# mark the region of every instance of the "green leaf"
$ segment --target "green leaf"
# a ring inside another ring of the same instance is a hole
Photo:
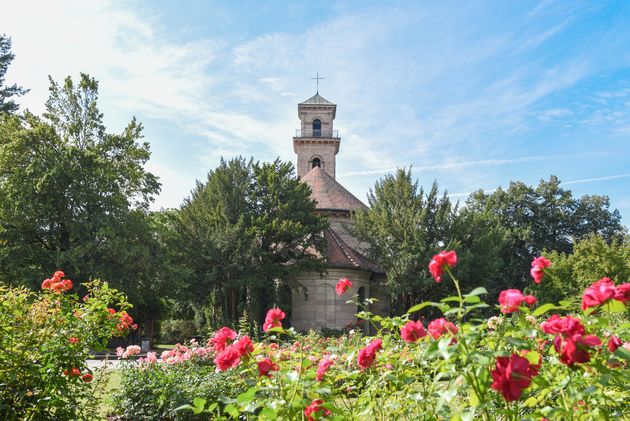
[[[204,408],[207,401],[203,398],[201,397],[195,397],[193,400],[193,405],[196,407],[200,408]]]
[[[277,418],[277,413],[272,409],[266,407],[262,409],[258,415],[258,419],[261,420],[276,420]]]
[[[224,408],[224,412],[228,414],[233,418],[238,418],[240,414],[240,412],[234,405],[230,404]]]
[[[175,407],[175,411],[188,410],[196,410],[194,409],[196,408],[189,404],[185,404],[185,405],[180,406],[176,408]]]
[[[615,352],[615,355],[627,361],[630,361],[630,351],[625,348],[622,346],[619,346]]]
[[[248,389],[246,392],[242,393],[236,398],[236,402],[242,406],[246,403],[250,402],[251,401],[255,398],[256,393],[258,389],[253,387],[253,388]]]
[[[480,295],[488,294],[487,290],[483,287],[477,287],[470,292],[466,294],[462,295],[465,297],[479,296]]]
[[[510,344],[520,349],[527,349],[531,348],[532,344],[527,341],[519,338],[509,337],[505,337],[506,341]]]
[[[471,296],[464,298],[464,302],[467,303],[473,304],[480,303],[481,301],[480,297],[475,295],[476,296]]]
[[[609,301],[603,305],[603,309],[605,312],[612,313],[621,313],[625,312],[627,308],[625,304],[622,302],[614,299]]]
[[[537,308],[532,314],[534,316],[539,316],[544,314],[551,310],[558,309],[564,309],[564,307],[559,306],[555,306],[557,305],[551,303],[547,303]]]
[[[411,314],[418,311],[430,306],[436,307],[441,309],[442,307],[443,306],[439,303],[431,302],[425,302],[418,304],[411,307],[407,312],[407,314]]]

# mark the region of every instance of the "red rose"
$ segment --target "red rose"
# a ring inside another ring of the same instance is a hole
[[[271,359],[267,357],[257,362],[259,374],[259,376],[264,376],[271,377],[270,372],[271,371],[277,371],[278,369],[278,365],[271,360]]]
[[[520,398],[524,389],[528,387],[531,383],[532,374],[530,368],[530,364],[528,360],[513,353],[510,357],[497,357],[496,364],[496,369],[491,372],[493,380],[491,387],[502,394],[506,401],[514,401]]]
[[[530,306],[537,301],[535,297],[531,295],[524,296],[520,290],[516,289],[509,289],[501,292],[498,299],[502,313],[506,314],[518,311],[518,307],[522,306],[524,302]]]
[[[93,379],[93,375],[89,373],[87,373],[82,376],[82,380],[86,383],[90,383]]]
[[[236,349],[240,357],[245,356],[249,354],[254,351],[253,344],[251,340],[248,336],[243,336],[231,346]]]
[[[540,325],[543,332],[556,335],[553,342],[555,350],[559,354],[561,362],[570,366],[576,363],[584,363],[589,361],[590,357],[588,353],[588,348],[601,345],[601,340],[594,335],[584,335],[585,329],[580,320],[571,316],[561,317],[556,314],[551,317]]]
[[[263,326],[263,330],[266,332],[272,328],[277,327],[282,327],[281,321],[286,317],[285,313],[279,308],[273,308],[268,311]]]
[[[437,339],[447,332],[454,335],[457,334],[458,330],[457,326],[443,318],[439,318],[429,323],[428,327],[428,331],[431,336],[435,339]]]
[[[576,363],[585,363],[590,361],[590,356],[588,353],[588,347],[595,347],[601,345],[601,341],[596,335],[587,335],[577,334],[567,337],[557,336],[554,340],[554,348],[560,355],[560,361],[569,366],[570,366]]]
[[[218,354],[215,358],[214,361],[220,371],[224,371],[230,368],[234,367],[238,365],[240,361],[240,354],[234,346],[229,346]]]
[[[332,413],[330,411],[322,407],[324,402],[320,398],[312,401],[310,405],[307,406],[304,410],[304,414],[307,418],[308,421],[314,421],[315,419],[312,415],[319,412],[320,418],[324,418]]]
[[[349,279],[345,278],[341,278],[343,279],[340,279],[335,288],[337,296],[341,296],[347,289],[352,287],[352,283]]]
[[[437,282],[440,283],[444,265],[451,267],[455,266],[457,262],[457,257],[456,252],[451,250],[452,251],[442,251],[438,254],[434,256],[431,260],[429,264],[429,270],[432,275]]]
[[[52,279],[45,279],[42,284],[41,288],[44,289],[51,289],[53,281]]]
[[[617,287],[616,286],[614,299],[620,301],[624,303],[630,301],[630,283],[624,283]]]
[[[320,382],[322,381],[325,374],[333,363],[333,360],[329,357],[324,357],[320,362],[316,371],[316,380]]]
[[[533,278],[535,283],[539,285],[544,275],[544,268],[551,267],[551,261],[542,256],[533,259],[531,264],[532,268],[530,271],[530,273]]]
[[[426,336],[426,331],[421,321],[408,321],[401,329],[401,335],[402,339],[406,342],[415,342],[422,338]]]
[[[75,337],[72,337],[68,338],[68,340],[71,344],[75,344],[79,342],[79,338]]]
[[[213,349],[218,352],[223,351],[226,347],[228,341],[232,341],[236,339],[237,333],[231,329],[227,327],[223,327],[216,331],[213,336],[210,340],[213,344]]]
[[[608,345],[608,349],[611,353],[616,351],[616,349],[622,345],[622,343],[619,337],[615,335],[614,335],[609,338]]]
[[[75,367],[73,367],[70,371],[66,370],[63,371],[63,374],[70,377],[77,377],[81,376],[81,373],[79,369]]]
[[[372,366],[375,360],[377,352],[382,349],[382,341],[379,337],[371,342],[365,347],[360,350],[358,354],[357,361],[359,366],[363,369],[368,368]]]
[[[615,295],[616,291],[614,283],[610,278],[605,277],[589,286],[585,291],[582,298],[582,309],[583,311],[590,307],[598,306],[613,298]]]

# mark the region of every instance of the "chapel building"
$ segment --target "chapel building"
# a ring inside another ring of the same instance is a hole
[[[348,229],[352,224],[352,213],[358,210],[366,210],[367,206],[336,181],[336,157],[339,151],[341,141],[338,131],[333,128],[337,105],[317,94],[298,105],[298,116],[301,122],[301,128],[297,130],[293,142],[294,151],[297,155],[297,173],[299,178],[310,186],[313,199],[317,202],[316,212],[328,218],[330,226],[325,230],[324,234],[327,244],[325,259],[327,263],[327,272],[322,276],[318,273],[304,273],[297,276],[296,280],[301,287],[292,292],[292,326],[299,331],[324,328],[341,329],[355,325],[357,321],[355,314],[361,310],[355,305],[345,303],[357,293],[360,302],[369,297],[378,298],[378,302],[370,306],[370,311],[379,314],[387,312],[387,301],[381,292],[380,285],[384,278],[385,272],[363,255],[364,248],[356,238],[351,235]],[[354,284],[350,292],[340,296],[336,295],[335,287],[340,278],[348,278]]]

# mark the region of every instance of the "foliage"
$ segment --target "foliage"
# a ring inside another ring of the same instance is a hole
[[[15,57],[11,52],[11,38],[4,34],[0,34],[0,113],[16,113],[19,107],[11,97],[23,95],[29,91],[15,84],[8,86],[5,85],[5,76],[9,66]]]
[[[192,337],[198,335],[197,328],[193,320],[171,319],[161,320],[160,327],[160,338],[161,342],[170,344],[175,343],[182,343],[188,340]]]
[[[175,237],[171,248],[182,260],[189,299],[199,308],[207,304],[215,311],[209,315],[208,326],[235,325],[245,309],[250,312],[250,320],[261,321],[266,309],[276,303],[284,303],[284,290],[289,286],[294,273],[309,270],[320,270],[323,264],[311,250],[322,250],[323,244],[321,233],[327,221],[315,214],[315,203],[311,200],[309,187],[295,178],[292,164],[275,161],[271,163],[255,163],[239,157],[228,161],[222,161],[219,167],[209,173],[206,183],[199,182],[178,213],[174,226]]]
[[[114,395],[114,411],[124,420],[142,421],[161,420],[205,420],[208,416],[196,415],[191,412],[176,412],[175,409],[192,401],[196,398],[200,398],[210,401],[216,401],[221,397],[235,397],[245,389],[238,378],[234,378],[233,373],[215,372],[215,366],[199,361],[190,361],[176,365],[155,364],[148,367],[141,365],[137,366],[131,362],[122,369],[121,387]]]
[[[157,179],[143,168],[150,155],[148,143],[140,143],[143,127],[134,118],[120,134],[107,133],[97,106],[98,83],[83,73],[77,85],[68,76],[62,86],[51,80],[50,95],[43,118],[27,113],[22,117],[5,115],[0,117],[0,276],[10,282],[36,288],[36,280],[58,267],[66,267],[69,276],[84,279],[93,276],[109,281],[111,285],[127,293],[141,317],[158,317],[161,310],[161,295],[168,292],[156,278],[161,249],[147,216],[148,204],[159,190]]]
[[[593,234],[577,242],[571,254],[553,252],[546,254],[553,262],[553,266],[548,271],[549,277],[545,285],[532,289],[541,300],[547,301],[578,300],[581,292],[598,276],[604,276],[614,279],[630,279],[630,244],[626,239],[625,243],[615,239],[609,244],[601,236]]]
[[[426,261],[439,249],[442,241],[451,238],[451,230],[456,211],[446,195],[439,196],[437,183],[433,183],[431,190],[426,194],[417,182],[412,182],[411,170],[399,169],[394,176],[389,174],[377,182],[368,195],[369,210],[359,211],[354,215],[354,224],[353,233],[368,246],[367,255],[387,272],[387,288],[394,298],[393,308],[399,312],[422,297],[431,297],[434,290],[431,278],[425,265],[418,263]]]
[[[92,380],[92,374],[86,365],[86,360],[92,351],[102,349],[111,337],[125,333],[130,323],[126,311],[129,307],[124,296],[104,283],[93,281],[83,285],[88,294],[82,301],[75,293],[46,289],[37,294],[24,288],[12,288],[0,284],[0,385],[0,418],[7,420],[36,420],[51,419],[68,420],[91,419],[99,401],[94,393],[98,387],[87,384]]]
[[[526,274],[531,260],[545,250],[563,253],[571,253],[576,242],[594,233],[599,235],[608,243],[614,239],[623,240],[624,228],[620,221],[621,217],[618,211],[609,209],[609,199],[605,196],[584,196],[580,198],[574,198],[571,192],[560,187],[560,179],[551,175],[548,181],[542,180],[537,187],[528,186],[521,182],[512,182],[507,190],[499,188],[494,193],[474,192],[466,202],[466,208],[471,212],[476,212],[497,217],[500,224],[509,230],[506,249],[502,254],[504,271],[503,276],[509,286],[522,289],[528,282]]]

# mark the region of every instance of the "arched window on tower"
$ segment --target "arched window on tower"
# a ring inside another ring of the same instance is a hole
[[[313,137],[321,137],[321,122],[319,119],[315,119],[313,122],[312,126],[313,130]]]
[[[321,168],[321,160],[318,158],[314,158],[312,162],[312,168],[319,167]]]

